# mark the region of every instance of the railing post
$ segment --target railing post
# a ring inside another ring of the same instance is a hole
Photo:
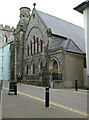
[[[78,82],[79,81],[75,80],[75,91],[78,91]]]

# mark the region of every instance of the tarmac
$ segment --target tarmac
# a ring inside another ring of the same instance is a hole
[[[38,101],[35,99],[30,98],[26,96],[20,94],[16,95],[10,94],[12,95],[8,95],[8,91],[7,90],[3,90],[2,93],[2,116],[3,120],[5,119],[3,118],[16,118],[16,119],[17,120],[17,118],[36,118],[36,119],[39,118],[37,119],[42,118],[42,119],[45,118],[50,118],[54,120],[54,118],[58,118],[58,120],[61,118],[63,118],[63,120],[69,118],[69,120],[75,118],[73,119],[77,118],[77,120],[83,120],[87,119],[85,117],[80,115],[76,113],[71,112],[55,106],[51,105],[50,106],[46,108],[44,104],[44,102],[40,101]]]

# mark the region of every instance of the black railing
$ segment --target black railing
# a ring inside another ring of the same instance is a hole
[[[52,73],[52,79],[55,80],[62,80],[62,73],[57,74],[59,73]]]
[[[27,80],[40,80],[41,75],[43,79],[43,76],[44,78],[43,74],[39,75],[33,75],[25,76]],[[53,73],[48,75],[52,75],[52,80],[62,80],[62,73]]]
[[[27,80],[39,80],[40,78],[40,76],[38,75],[28,75],[30,76],[26,76]]]

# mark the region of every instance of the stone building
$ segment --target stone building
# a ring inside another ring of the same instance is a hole
[[[14,40],[14,34],[13,36],[14,28],[15,27],[10,28],[10,26],[5,25],[5,26],[2,24],[0,24],[0,48],[10,43]]]
[[[9,70],[10,62],[10,45],[14,40],[14,35],[13,34],[14,30],[13,26],[11,29],[10,26],[5,25],[7,26],[0,25],[0,80],[9,80],[10,78],[10,68]]]
[[[23,79],[22,80],[23,82],[26,81],[31,84],[40,85],[49,85],[53,83],[55,88],[62,88],[66,87],[71,88],[75,86],[75,80],[78,80],[78,83],[79,87],[85,87],[85,77],[84,72],[85,74],[86,67],[85,62],[86,64],[85,50],[84,33],[84,29],[80,27],[58,18],[43,12],[39,11],[35,8],[36,4],[34,4],[34,8],[30,14],[30,8],[24,7],[20,8],[20,19],[14,33],[14,41],[12,44],[11,49],[13,54],[10,54],[13,56],[11,62],[11,64],[13,69],[11,72],[12,78],[16,80],[19,73],[21,73]]]

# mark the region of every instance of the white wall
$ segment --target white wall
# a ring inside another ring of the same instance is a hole
[[[86,51],[86,55],[87,69],[87,77],[88,75],[89,76],[89,8],[88,6],[87,8],[85,8],[83,12],[84,16],[84,20],[85,34],[85,39]],[[87,84],[89,87],[89,77],[88,78],[87,80]]]

